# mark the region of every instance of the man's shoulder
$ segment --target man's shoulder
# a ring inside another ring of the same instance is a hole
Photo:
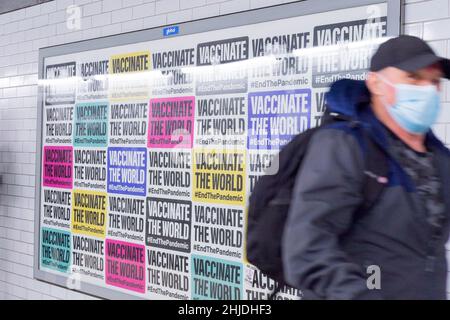
[[[362,165],[364,157],[364,144],[362,135],[357,130],[349,128],[348,125],[342,124],[337,125],[325,126],[318,129],[314,134],[309,144],[307,153],[310,159],[330,158],[330,160],[334,160],[341,163],[346,162],[354,165],[357,163]]]
[[[354,148],[358,147],[362,147],[363,138],[360,129],[353,128],[347,123],[341,122],[343,123],[336,123],[324,126],[318,129],[311,140],[312,143],[319,144],[326,143],[330,146],[337,149],[347,147]]]

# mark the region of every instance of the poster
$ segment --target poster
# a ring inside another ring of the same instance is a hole
[[[66,277],[76,276],[81,282],[133,297],[148,299],[223,299],[265,300],[278,284],[246,261],[245,246],[248,198],[261,175],[277,173],[277,153],[297,134],[320,124],[325,105],[325,93],[332,82],[340,78],[365,79],[371,55],[387,34],[386,3],[338,10],[212,31],[67,54],[45,58],[42,103],[42,132],[39,226],[39,270]],[[303,299],[302,291],[284,286],[273,299]]]

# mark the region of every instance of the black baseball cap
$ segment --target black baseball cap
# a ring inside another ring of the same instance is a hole
[[[375,72],[388,67],[394,67],[409,72],[413,72],[436,63],[441,63],[443,73],[445,78],[450,79],[450,60],[446,58],[437,56],[430,46],[423,40],[417,37],[406,35],[402,35],[390,39],[381,44],[373,56],[371,62],[370,70]]]

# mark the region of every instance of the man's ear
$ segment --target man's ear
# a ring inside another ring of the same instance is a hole
[[[377,75],[377,74],[373,72],[369,72],[366,81],[366,85],[368,88],[371,94],[376,96],[380,95],[384,95],[383,94],[381,86],[381,81]]]

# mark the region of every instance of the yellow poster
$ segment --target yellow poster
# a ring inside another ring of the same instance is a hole
[[[194,175],[193,194],[193,201],[212,203],[231,204],[244,205],[245,201],[245,168],[246,164],[245,151],[237,150],[230,151],[220,150],[209,150],[203,149],[194,149],[194,166],[193,171]]]
[[[103,238],[105,237],[106,230],[107,210],[107,194],[104,192],[81,190],[73,190],[73,198],[72,225],[72,232],[74,233]]]
[[[109,71],[110,75],[109,98],[114,101],[121,101],[131,99],[145,99],[149,98],[150,82],[151,58],[149,50],[131,53],[112,55],[109,60]]]

